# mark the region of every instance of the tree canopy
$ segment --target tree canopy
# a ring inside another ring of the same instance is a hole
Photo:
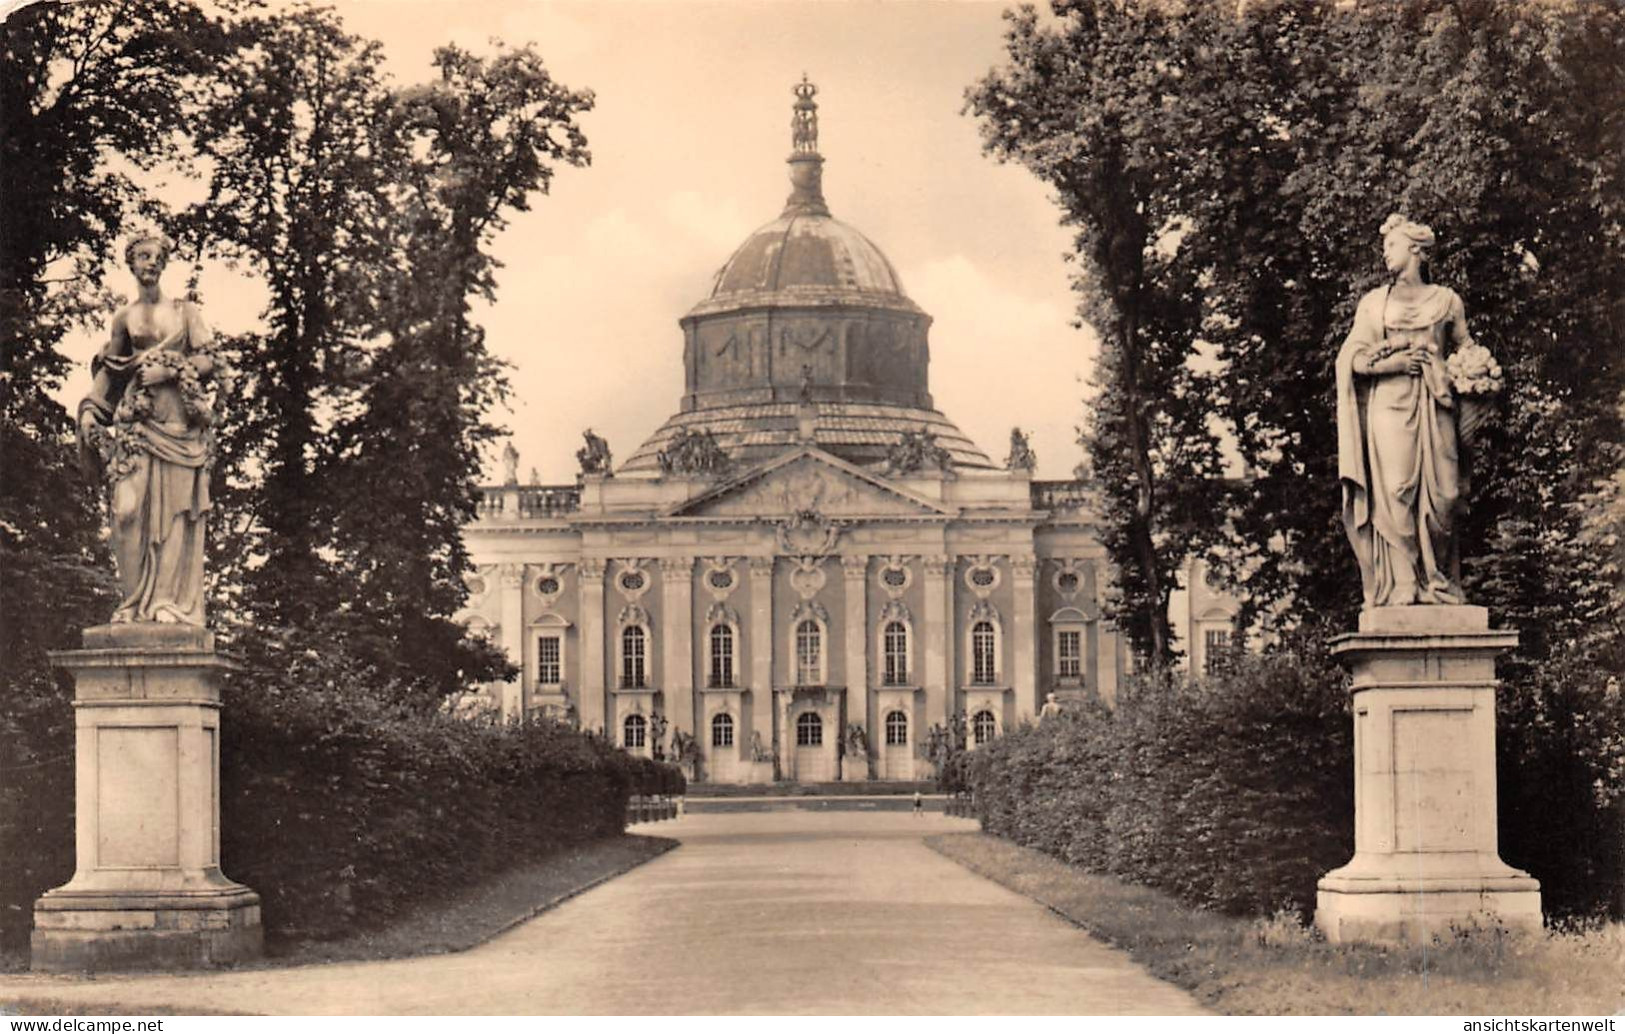
[[[1119,617],[1145,654],[1167,656],[1163,619],[1175,569],[1191,551],[1207,551],[1229,574],[1255,616],[1276,629],[1318,619],[1346,623],[1359,603],[1353,560],[1337,522],[1332,363],[1361,293],[1381,280],[1378,225],[1394,210],[1434,226],[1440,241],[1431,275],[1462,293],[1473,332],[1510,370],[1511,389],[1494,439],[1474,461],[1467,576],[1470,593],[1550,639],[1549,626],[1595,578],[1577,576],[1589,561],[1573,547],[1578,499],[1619,464],[1625,265],[1622,181],[1625,166],[1625,11],[1601,1],[1525,5],[1514,0],[1428,0],[1404,5],[1365,3],[1057,1],[1051,23],[1028,7],[1009,14],[1008,61],[969,91],[992,154],[1022,163],[1055,189],[1066,222],[1075,228],[1080,315],[1101,329],[1100,399],[1086,437],[1091,468],[1105,497],[1105,540],[1122,573]],[[1245,476],[1221,477],[1227,457]]]

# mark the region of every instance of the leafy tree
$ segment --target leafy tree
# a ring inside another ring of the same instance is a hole
[[[187,213],[183,232],[210,253],[241,263],[264,279],[270,293],[263,331],[237,339],[235,365],[244,376],[244,390],[224,435],[227,460],[220,467],[221,513],[240,526],[234,555],[213,551],[244,584],[244,605],[256,623],[307,628],[336,611],[348,593],[322,551],[332,538],[331,486],[326,479],[332,453],[331,416],[353,405],[353,377],[372,316],[385,244],[378,229],[390,220],[386,190],[392,170],[380,158],[379,115],[389,104],[378,46],[346,33],[333,10],[304,6],[286,13],[243,17],[230,29],[241,57],[220,69],[211,102],[198,120],[197,143],[212,167],[208,200]]]
[[[100,494],[79,474],[71,417],[54,397],[69,369],[57,346],[68,330],[98,321],[107,300],[100,281],[107,264],[122,264],[116,239],[133,213],[144,208],[134,177],[156,172],[177,154],[173,135],[184,126],[184,105],[195,95],[196,73],[221,51],[219,28],[190,3],[154,0],[133,17],[126,4],[87,0],[77,3],[40,3],[12,13],[0,26],[0,194],[7,206],[0,224],[0,590],[0,834],[0,843],[42,845],[0,866],[0,944],[26,934],[27,906],[36,895],[72,874],[72,823],[73,745],[71,682],[51,665],[46,651],[76,646],[81,628],[106,621],[114,599],[109,557],[101,536]]]
[[[1174,651],[1166,611],[1177,567],[1196,545],[1205,525],[1187,505],[1184,476],[1194,470],[1216,476],[1220,457],[1215,440],[1198,418],[1208,407],[1203,384],[1187,367],[1192,337],[1200,325],[1200,290],[1190,268],[1174,259],[1186,216],[1171,185],[1176,173],[1169,158],[1185,142],[1188,127],[1170,102],[1186,87],[1177,58],[1195,44],[1178,10],[1104,2],[1055,5],[1067,20],[1061,30],[1042,26],[1031,6],[1007,14],[1010,63],[971,88],[967,106],[981,118],[985,145],[997,158],[1020,162],[1056,190],[1065,223],[1076,230],[1072,256],[1082,268],[1072,281],[1079,298],[1079,316],[1097,328],[1103,344],[1096,377],[1100,392],[1086,434],[1091,470],[1104,498],[1103,537],[1118,567],[1119,620],[1140,653],[1161,664]]]
[[[1066,221],[1078,227],[1080,313],[1103,328],[1102,397],[1087,443],[1106,503],[1103,536],[1125,583],[1120,616],[1141,649],[1155,650],[1168,570],[1185,549],[1205,546],[1245,599],[1248,617],[1280,629],[1351,626],[1359,600],[1353,560],[1337,518],[1332,366],[1360,295],[1383,280],[1376,227],[1393,210],[1433,224],[1440,239],[1431,274],[1464,295],[1470,329],[1510,373],[1500,423],[1472,451],[1464,581],[1469,598],[1521,631],[1522,645],[1503,667],[1503,828],[1511,857],[1546,858],[1543,880],[1583,907],[1586,864],[1608,865],[1598,850],[1580,851],[1575,867],[1542,848],[1541,823],[1562,825],[1566,846],[1619,841],[1618,795],[1604,792],[1625,757],[1625,724],[1614,675],[1625,662],[1618,564],[1595,520],[1621,465],[1625,338],[1625,8],[1589,0],[1530,5],[1507,0],[1419,0],[1407,3],[1061,0],[1048,24],[1027,8],[1011,16],[1010,60],[970,92],[992,153],[1021,161],[1057,190]],[[1216,478],[1207,440],[1223,443],[1247,469],[1244,481]]]
[[[1523,5],[1506,0],[1429,0],[1408,5],[1300,3],[1170,3],[1057,2],[1055,24],[1041,24],[1030,8],[1011,15],[1008,64],[974,87],[969,97],[994,155],[1019,160],[1056,188],[1067,222],[1078,227],[1080,313],[1103,327],[1102,399],[1088,438],[1095,475],[1107,497],[1105,537],[1124,578],[1123,617],[1140,647],[1152,649],[1177,549],[1211,544],[1252,608],[1279,623],[1353,616],[1353,565],[1336,518],[1331,365],[1360,292],[1382,280],[1375,229],[1387,212],[1402,209],[1435,225],[1442,242],[1433,274],[1464,293],[1473,330],[1514,372],[1505,424],[1477,457],[1469,543],[1515,534],[1518,519],[1573,534],[1564,506],[1609,464],[1602,444],[1619,439],[1621,304],[1622,49],[1620,8],[1602,3]],[[1576,558],[1541,549],[1539,588],[1494,585],[1494,558],[1469,571],[1469,591],[1522,620],[1544,598],[1566,613]],[[1244,485],[1216,478],[1211,441],[1225,441],[1249,471]],[[1147,310],[1164,326],[1147,330]]]
[[[381,278],[375,328],[385,341],[369,359],[353,414],[339,421],[333,437],[344,445],[334,464],[336,546],[361,592],[353,605],[366,613],[369,655],[389,658],[429,700],[508,670],[498,652],[450,620],[467,595],[462,579],[470,567],[460,530],[474,515],[481,447],[500,433],[487,419],[492,406],[506,395],[507,383],[468,312],[472,298],[494,299],[496,262],[488,250],[510,211],[526,211],[532,194],[546,191],[556,164],[585,165],[590,157],[575,116],[591,107],[591,93],[572,91],[553,80],[532,49],[505,50],[488,59],[446,46],[435,53],[438,81],[394,92],[381,116],[391,151],[387,163],[401,173],[388,187],[392,212],[390,245],[394,275]]]

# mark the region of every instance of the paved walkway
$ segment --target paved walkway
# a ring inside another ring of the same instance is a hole
[[[0,976],[0,1002],[22,995],[75,1002],[279,1014],[1191,1014],[1201,1011],[1194,1000],[1020,895],[971,873],[923,846],[924,834],[976,828],[967,820],[884,812],[773,812],[693,815],[639,829],[680,839],[684,845],[469,952],[407,960],[165,976],[80,978]]]

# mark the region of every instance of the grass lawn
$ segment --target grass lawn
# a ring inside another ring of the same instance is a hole
[[[1157,976],[1192,992],[1207,1006],[1223,1014],[1396,1015],[1611,1015],[1625,1010],[1625,924],[1616,923],[1586,933],[1518,936],[1498,931],[1478,931],[1445,945],[1392,948],[1329,945],[1290,919],[1248,920],[1195,910],[1162,893],[1077,869],[1046,855],[982,833],[964,833],[928,837],[930,847],[985,877],[1034,899],[1103,940],[1121,948]]]
[[[267,943],[267,958],[253,966],[286,966],[410,957],[467,950],[599,884],[628,871],[677,846],[678,842],[668,838],[625,834],[558,853],[491,878],[449,899],[420,905],[381,929],[360,931],[337,941],[288,941]],[[122,1008],[117,1004],[86,1006],[64,999],[40,997],[0,1000],[0,1015],[132,1015],[195,1014],[191,1009],[154,1011],[150,1007]],[[10,954],[5,960],[9,971],[27,970],[26,952]]]
[[[428,955],[467,950],[607,880],[624,873],[677,846],[677,841],[667,838],[625,834],[558,853],[491,878],[450,899],[422,905],[382,929],[357,932],[343,940],[267,943],[268,961],[273,964],[296,965],[336,961],[361,961]]]

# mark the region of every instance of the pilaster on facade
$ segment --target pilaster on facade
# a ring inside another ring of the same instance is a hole
[[[578,692],[578,706],[582,728],[603,730],[619,741],[616,731],[606,726],[607,683],[605,676],[606,645],[604,635],[604,580],[607,566],[604,558],[586,557],[579,562],[579,603],[581,683]]]
[[[921,682],[926,694],[926,728],[939,724],[945,727],[953,710],[953,690],[951,685],[954,635],[953,588],[954,556],[946,554],[924,556],[925,577],[923,586],[924,602],[921,633],[924,645],[923,655],[924,659]]]
[[[771,556],[750,556],[748,560],[751,611],[749,622],[751,668],[750,675],[752,728],[747,732],[759,739],[764,751],[770,751],[775,742],[774,699],[772,680],[773,632],[773,578],[775,558]]]
[[[1015,719],[1017,723],[1037,715],[1040,704],[1037,686],[1037,658],[1035,654],[1036,641],[1042,634],[1036,619],[1036,576],[1038,568],[1037,557],[1031,554],[1017,554],[1010,557],[1014,603],[1013,682],[1015,697]]]
[[[664,708],[673,730],[693,735],[696,730],[693,696],[693,638],[692,589],[693,559],[689,557],[666,557],[659,560],[663,593],[663,626],[664,660],[662,678],[664,693]]]
[[[501,713],[504,720],[517,720],[523,717],[526,692],[524,645],[523,599],[524,565],[519,563],[499,564],[497,571],[500,597],[500,643],[512,663],[520,668],[521,674],[515,680],[500,684],[501,698]]]
[[[845,606],[846,721],[867,731],[873,727],[869,719],[871,681],[867,669],[868,649],[867,579],[869,557],[865,555],[847,555],[841,557]],[[868,758],[859,761],[849,758],[847,762],[855,771],[842,773],[844,779],[868,778]]]

